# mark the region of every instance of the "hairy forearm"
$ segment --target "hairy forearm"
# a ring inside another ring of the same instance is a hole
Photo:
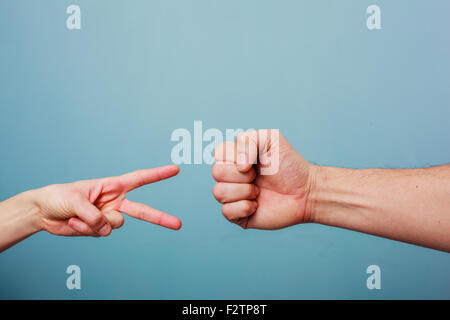
[[[316,167],[308,202],[311,213],[311,220],[317,223],[349,229],[445,251],[450,252],[450,165],[420,169],[362,169],[358,170],[328,167]]]
[[[28,191],[17,195],[0,203],[0,252],[5,250],[40,230],[37,215],[39,209],[34,200],[33,193],[35,191]]]

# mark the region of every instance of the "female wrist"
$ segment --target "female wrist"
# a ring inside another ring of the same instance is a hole
[[[33,190],[26,191],[22,193],[11,199],[11,200],[15,199],[17,205],[20,209],[17,213],[17,215],[20,215],[24,225],[31,234],[38,232],[43,230],[40,214],[39,195],[39,189]]]

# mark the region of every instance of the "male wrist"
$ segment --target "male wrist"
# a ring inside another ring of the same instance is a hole
[[[314,223],[319,223],[320,220],[318,216],[318,198],[319,200],[318,194],[321,189],[324,181],[325,167],[315,165],[311,165],[309,172],[309,178],[308,189],[306,198],[305,213],[305,222]]]

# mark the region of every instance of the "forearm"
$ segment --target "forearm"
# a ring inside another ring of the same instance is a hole
[[[0,252],[5,250],[40,230],[38,219],[38,214],[39,208],[34,200],[33,193],[35,191],[28,191],[17,195],[0,203]]]
[[[357,170],[327,167],[316,167],[308,202],[312,221],[322,224],[344,228],[450,252],[450,165],[423,169],[367,169]]]

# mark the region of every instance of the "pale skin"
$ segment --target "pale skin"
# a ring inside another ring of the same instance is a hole
[[[24,192],[0,203],[0,253],[22,240],[40,231],[46,231],[52,234],[62,236],[90,236],[95,237],[108,236],[113,229],[120,228],[124,222],[122,212],[134,218],[139,219],[171,229],[176,230],[181,229],[181,221],[175,217],[144,204],[131,201],[126,198],[127,193],[142,186],[175,176],[179,171],[178,166],[171,165],[162,167],[137,171],[114,177],[81,181],[64,184],[56,184],[37,189]]]
[[[348,169],[313,165],[306,161],[288,142],[280,133],[278,139],[271,139],[270,130],[258,130],[239,134],[234,142],[226,142],[218,146],[215,151],[216,163],[211,171],[217,183],[213,189],[214,196],[222,204],[222,213],[230,221],[239,225],[245,229],[249,228],[270,230],[283,228],[303,223],[316,223],[348,229],[444,251],[450,252],[450,165],[446,165],[421,169]],[[268,166],[276,153],[279,158],[278,172],[268,175],[261,174],[262,164]]]
[[[213,189],[214,197],[223,204],[222,211],[226,218],[246,229],[250,228],[271,230],[311,222],[344,228],[445,251],[450,253],[450,165],[421,169],[349,169],[315,166],[304,160],[280,133],[278,139],[271,139],[267,129],[239,134],[235,142],[226,142],[215,149],[216,163],[213,168],[213,176],[218,182]],[[46,231],[52,234],[64,236],[108,236],[112,229],[120,228],[125,220],[121,213],[175,230],[181,228],[181,220],[147,205],[126,200],[126,195],[129,191],[151,183],[172,177],[180,171],[178,167],[171,165],[163,167],[137,171],[119,176],[50,186],[39,189],[27,191],[0,203],[0,252],[39,231]],[[274,154],[278,155],[278,170],[273,174],[262,174],[263,167],[273,162]]]

